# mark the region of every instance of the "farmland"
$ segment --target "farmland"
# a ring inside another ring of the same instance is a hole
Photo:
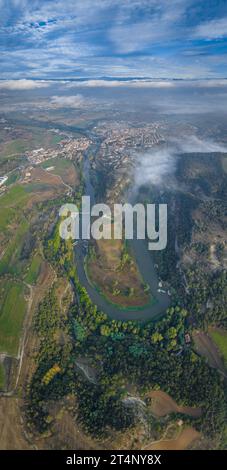
[[[195,351],[206,359],[210,366],[218,369],[223,372],[225,372],[225,370],[222,358],[218,349],[214,341],[211,337],[212,336],[202,331],[197,331],[193,333],[193,336]]]
[[[220,353],[224,360],[225,366],[227,366],[227,332],[223,330],[210,328],[209,333],[213,341],[216,345],[217,346]]]
[[[29,284],[35,284],[39,275],[41,270],[42,258],[40,255],[41,254],[35,253],[31,261],[31,263],[26,274],[25,278],[25,282],[26,282]]]
[[[26,304],[24,296],[24,288],[22,282],[6,281],[1,281],[0,286],[1,291],[0,316],[0,351],[8,354],[9,355],[16,356],[18,352],[20,337],[22,329],[23,323],[24,318],[26,310]]]
[[[0,361],[0,390],[4,387],[5,381],[5,373],[3,364]]]
[[[30,179],[25,177],[26,170],[21,169],[10,174],[20,178],[18,183],[14,177],[10,178],[10,185],[6,186],[5,192],[0,197],[0,310],[0,352],[6,354],[11,365],[11,359],[18,356],[20,343],[27,306],[28,288],[26,284],[35,286],[40,274],[45,274],[44,262],[40,253],[37,230],[43,233],[42,220],[44,216],[48,221],[48,206],[41,213],[39,205],[64,194],[66,190],[60,177],[47,172],[40,167],[36,166],[31,173]],[[3,361],[0,368],[0,384],[2,388],[7,374],[7,386],[14,382],[14,371],[10,372],[10,366],[7,370]],[[18,366],[16,361],[14,369]],[[36,230],[33,229],[36,222]]]
[[[77,171],[74,165],[69,160],[61,158],[57,158],[53,159],[49,159],[40,165],[44,169],[48,169],[49,167],[50,174],[52,174],[59,175],[66,184],[72,185],[76,185],[79,181],[79,176]]]
[[[3,143],[0,144],[0,157],[10,157],[20,155],[26,152],[35,148],[52,146],[57,144],[63,138],[58,135],[43,131],[43,129],[33,128],[26,128],[28,129],[20,128],[15,136],[12,131],[9,135],[4,135],[2,130]]]

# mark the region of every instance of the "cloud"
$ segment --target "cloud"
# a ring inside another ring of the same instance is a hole
[[[136,188],[138,188],[144,185],[149,185],[171,187],[178,188],[175,186],[174,175],[178,160],[182,153],[196,153],[227,152],[227,147],[221,144],[208,139],[202,139],[195,135],[186,135],[180,139],[176,138],[170,138],[166,144],[162,149],[155,148],[142,154],[138,153],[136,156],[135,182]]]
[[[173,150],[163,148],[162,150],[155,149],[150,151],[143,154],[138,154],[138,160],[135,173],[135,184],[137,188],[147,184],[150,184],[155,186],[159,186],[167,182],[167,178],[174,173],[176,166],[176,159]]]
[[[195,29],[194,36],[200,38],[211,39],[215,39],[227,37],[227,17],[223,17],[225,18],[215,19],[202,23]]]
[[[52,96],[51,99],[51,105],[58,108],[62,108],[66,107],[71,108],[81,108],[87,105],[88,105],[88,101],[80,94],[76,94],[78,95],[68,96]]]
[[[221,80],[215,79],[210,79],[208,80],[201,80],[189,82],[186,82],[187,85],[196,87],[201,88],[211,88],[222,87],[226,87],[227,85],[227,79],[219,79]]]
[[[6,79],[31,77],[54,78],[87,77],[92,78],[129,76],[159,78],[212,78],[226,76],[226,63],[222,57],[226,51],[226,45],[223,45],[223,51],[215,50],[217,40],[226,37],[227,25],[225,1],[207,2],[205,10],[203,0],[66,0],[32,0],[0,0],[1,10],[0,33],[1,77]],[[201,54],[201,47],[208,44],[207,39],[210,39],[209,46],[213,44],[213,48],[207,47],[206,54]]]
[[[183,3],[182,0],[173,0],[169,3],[164,0],[156,1],[151,0],[149,5],[146,6],[146,14],[137,16],[133,15],[133,10],[132,10],[129,18],[120,15],[116,22],[112,27],[109,32],[110,39],[114,45],[116,51],[125,54],[137,52],[161,43],[167,39],[170,41],[175,39],[182,35],[182,29],[184,29],[184,34],[186,34],[186,27],[184,19],[185,12],[189,4],[193,2],[186,0]]]
[[[171,139],[170,142],[175,147],[175,151],[179,153],[202,153],[223,152],[227,152],[227,147],[219,143],[213,141],[209,139],[202,139],[195,135],[186,136],[181,140],[175,139]]]
[[[174,82],[169,81],[165,80],[145,80],[141,79],[141,80],[136,79],[120,80],[108,80],[100,79],[94,80],[81,80],[77,82],[72,82],[68,83],[68,88],[81,87],[99,87],[103,88],[119,87],[142,88],[168,88],[174,86]]]
[[[23,79],[19,79],[21,80],[8,80],[0,81],[0,89],[15,90],[31,90],[33,89],[47,87],[49,82],[45,81],[38,81]]]

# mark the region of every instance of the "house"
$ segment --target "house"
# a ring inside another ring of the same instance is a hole
[[[186,333],[185,336],[185,342],[186,344],[190,344],[191,340],[191,338],[189,333]]]

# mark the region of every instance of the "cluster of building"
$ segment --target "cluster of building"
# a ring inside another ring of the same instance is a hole
[[[118,197],[130,182],[130,171],[133,167],[134,163],[133,152],[142,150],[145,151],[154,146],[165,142],[161,132],[163,127],[158,123],[145,124],[138,127],[134,127],[130,125],[126,126],[125,123],[117,123],[110,128],[110,124],[107,123],[95,128],[95,132],[102,138],[102,142],[99,151],[93,164],[95,166],[102,171],[102,174],[106,175],[106,181],[108,189],[107,196],[108,200]]]
[[[52,159],[63,156],[69,159],[75,159],[76,155],[86,150],[90,144],[89,139],[85,138],[80,138],[78,139],[69,139],[63,140],[58,144],[56,148],[50,148],[46,149],[42,148],[36,149],[32,151],[27,151],[25,154],[30,164],[35,165],[41,164],[46,160]]]
[[[65,156],[66,158],[71,159],[75,159],[75,155],[79,155],[86,151],[89,146],[90,146],[91,142],[88,138],[84,137],[86,138],[72,139],[68,140],[64,140],[60,142],[59,146],[61,150],[61,154]]]
[[[99,155],[99,159],[103,161],[106,165],[115,169],[130,160],[130,154],[132,150],[140,149],[146,150],[164,141],[161,131],[159,123],[154,123],[140,127],[118,127],[110,130],[105,128],[105,125],[102,129],[97,128],[96,131],[99,135],[103,137],[103,140],[100,147]]]

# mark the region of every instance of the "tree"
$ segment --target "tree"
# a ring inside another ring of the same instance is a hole
[[[155,344],[163,340],[163,337],[161,333],[157,332],[156,332],[152,334],[151,339],[154,344]]]

